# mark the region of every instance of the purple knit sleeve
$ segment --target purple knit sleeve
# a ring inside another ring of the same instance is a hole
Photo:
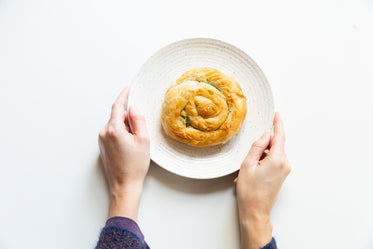
[[[271,242],[264,246],[265,247],[259,248],[262,249],[277,249],[277,247],[276,242],[274,238],[272,238]]]
[[[149,249],[149,247],[144,240],[144,236],[141,231],[138,225],[134,220],[124,217],[115,216],[117,217],[112,217],[107,220],[106,225],[101,232],[99,241],[95,249],[117,248],[130,249]],[[259,249],[277,249],[276,240],[272,238],[271,242]]]
[[[116,216],[117,217],[112,217],[107,220],[106,225],[102,230],[100,236],[99,240],[97,244],[96,249],[116,248],[131,249],[149,249],[149,247],[144,240],[144,236],[141,231],[139,227],[135,221],[129,218]]]
[[[144,236],[141,231],[137,223],[133,220],[129,218],[125,217],[116,216],[108,219],[106,223],[106,227],[110,226],[114,226],[125,229],[133,233],[139,238],[143,240],[144,240]]]

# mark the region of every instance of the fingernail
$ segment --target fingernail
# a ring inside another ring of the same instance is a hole
[[[282,119],[279,113],[280,112],[276,112],[276,117],[278,121],[281,121]]]

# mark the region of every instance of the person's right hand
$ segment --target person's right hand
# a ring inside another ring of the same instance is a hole
[[[285,153],[285,133],[282,121],[278,113],[276,113],[274,119],[274,135],[272,139],[270,133],[266,132],[256,141],[253,144],[247,156],[241,166],[238,176],[235,181],[237,185],[236,188],[241,235],[241,249],[257,249],[264,246],[271,241],[272,235],[272,225],[270,219],[270,214],[279,191],[285,179],[290,172],[291,167]],[[266,149],[270,149],[268,153],[264,153]]]

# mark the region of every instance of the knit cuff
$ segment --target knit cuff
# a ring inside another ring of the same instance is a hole
[[[277,249],[277,247],[275,239],[272,237],[272,239],[270,243],[269,243],[265,246],[259,249]]]
[[[122,228],[127,230],[133,233],[142,240],[144,240],[144,236],[141,231],[138,225],[135,221],[131,219],[126,217],[115,216],[110,218],[109,218],[106,223],[106,226],[114,226]]]

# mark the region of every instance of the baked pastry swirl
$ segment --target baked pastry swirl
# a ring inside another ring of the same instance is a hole
[[[162,106],[161,122],[164,130],[167,135],[177,141],[196,147],[202,148],[225,143],[234,135],[237,134],[245,118],[247,109],[246,104],[246,99],[238,83],[232,78],[215,69],[209,68],[197,68],[185,72],[167,91]]]

